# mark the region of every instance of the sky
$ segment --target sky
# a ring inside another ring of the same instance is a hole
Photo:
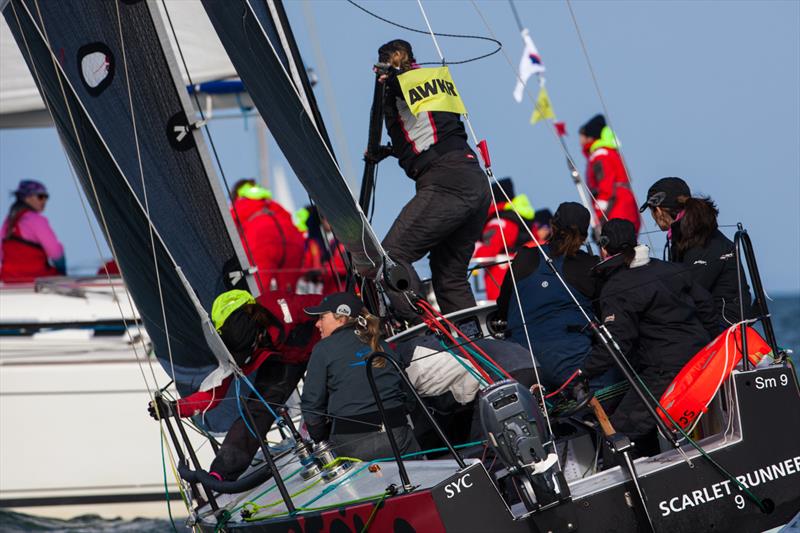
[[[604,108],[622,144],[636,196],[642,201],[650,184],[664,176],[683,176],[695,194],[710,195],[719,206],[721,226],[742,222],[751,234],[765,286],[769,293],[800,292],[800,151],[800,1],[672,1],[573,1],[571,5],[599,88],[598,94],[566,1],[516,2],[520,17],[536,44],[546,67],[546,84],[558,118],[567,124],[567,147],[583,172],[585,164],[576,135],[580,125]],[[513,176],[517,192],[528,194],[536,208],[555,208],[560,202],[578,200],[561,148],[546,124],[529,125],[534,93],[519,105],[511,97],[523,44],[508,2],[498,0],[473,3],[457,1],[422,2],[434,32],[495,36],[504,44],[503,51],[483,60],[451,66],[451,72],[469,112],[477,137],[488,141],[496,176]],[[379,45],[396,37],[411,41],[418,61],[439,60],[430,35],[411,33],[373,18],[344,1],[287,1],[287,11],[304,60],[320,77],[315,92],[339,159],[353,191],[358,192],[374,80],[371,68]],[[100,263],[99,255],[63,152],[54,129],[0,130],[0,213],[9,210],[9,195],[19,179],[33,177],[46,182],[52,193],[46,213],[66,247],[68,267],[74,273],[92,272]],[[229,180],[259,174],[255,118],[212,121],[210,130]],[[383,237],[405,201],[413,196],[413,184],[391,158],[380,164],[374,224],[377,234]],[[417,2],[375,1],[362,4],[375,13],[403,25],[422,29],[426,26]],[[495,46],[485,41],[440,37],[439,44],[447,61],[459,61],[490,52]],[[305,194],[272,141],[268,166],[286,168],[296,204],[304,204]],[[640,241],[651,246],[658,258],[665,239],[648,216]],[[733,227],[722,230],[732,236]]]

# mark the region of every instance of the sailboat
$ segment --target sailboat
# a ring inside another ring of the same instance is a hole
[[[298,434],[291,449],[268,454],[240,478],[234,490],[209,481],[179,421],[163,420],[177,454],[191,509],[189,525],[205,531],[248,528],[257,531],[379,530],[384,531],[760,531],[786,524],[800,509],[800,396],[795,375],[780,358],[765,308],[764,325],[777,363],[753,369],[746,361],[725,383],[719,397],[704,418],[710,422],[704,438],[698,441],[664,427],[664,452],[586,476],[559,457],[572,454],[571,464],[586,465],[586,427],[565,415],[554,430],[537,423],[543,414],[530,393],[511,380],[500,382],[482,392],[488,440],[503,468],[489,471],[478,458],[465,458],[431,419],[451,457],[432,460],[399,456],[363,464],[338,457],[328,448],[309,449]],[[38,84],[93,208],[101,220],[158,356],[182,394],[212,386],[231,371],[232,361],[207,318],[213,295],[235,285],[256,291],[205,156],[203,137],[178,84],[163,25],[153,15],[154,3],[141,1],[40,4],[34,0],[11,0],[3,12]],[[280,1],[270,0],[203,1],[206,12],[257,107],[304,187],[328,218],[335,234],[351,255],[352,270],[367,287],[374,280],[404,290],[408,280],[385,253],[340,173]],[[462,341],[494,335],[489,305],[434,319]],[[742,229],[735,240],[763,306],[764,296],[750,239]],[[114,64],[116,76],[87,76],[74,65],[99,60]],[[77,64],[60,64],[53,42],[77,54]],[[397,340],[427,334],[420,326],[396,336]],[[629,371],[610,339],[606,339],[621,368]],[[129,83],[136,78],[139,89],[133,97]],[[203,241],[215,249],[195,249]],[[208,421],[223,429],[223,419]],[[196,208],[208,215],[197,221]]]

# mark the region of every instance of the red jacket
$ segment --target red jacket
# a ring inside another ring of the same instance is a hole
[[[261,295],[257,300],[284,324],[283,332],[272,326],[267,330],[275,345],[275,350],[259,349],[247,364],[242,367],[243,374],[248,375],[256,371],[267,358],[272,357],[287,364],[301,364],[308,361],[312,348],[320,338],[318,329],[314,327],[316,317],[305,314],[303,308],[318,305],[322,298],[318,295],[299,295],[277,291],[272,291]],[[188,417],[215,408],[226,395],[234,377],[229,375],[219,386],[207,391],[199,391],[176,401],[180,417]]]
[[[332,256],[327,260],[323,260],[326,250],[323,250],[318,241],[312,238],[307,238],[303,266],[307,280],[317,285],[313,292],[325,295],[343,290],[347,277],[347,267],[345,263],[346,251],[342,245],[333,237],[329,242],[329,248]]]
[[[619,218],[631,221],[634,224],[637,234],[640,226],[640,216],[637,204],[629,182],[625,168],[620,155],[616,149],[608,147],[596,147],[592,150],[590,145],[585,145],[584,152],[588,159],[586,178],[588,187],[594,196],[596,201],[595,208],[598,221],[602,224],[606,219]]]
[[[516,214],[512,211],[505,211],[508,202],[504,202],[497,205],[500,217],[497,216],[494,206],[490,206],[487,221],[484,226],[481,240],[476,247],[473,258],[491,258],[504,255],[505,249],[503,238],[511,256],[515,255],[516,250],[525,242],[529,241],[529,236],[521,227]],[[503,280],[508,270],[508,262],[484,268],[486,297],[490,300],[497,300]]]
[[[2,236],[2,265],[0,269],[0,280],[6,282],[28,282],[40,277],[53,276],[58,275],[58,270],[49,264],[47,255],[41,244],[22,238],[19,229],[19,220],[31,209],[20,209],[13,218],[7,221],[6,234]]]
[[[239,197],[234,203],[232,213],[243,240],[243,245],[251,263],[257,267],[261,291],[280,290],[294,292],[297,280],[302,274],[304,247],[304,238],[294,225],[290,214],[279,204],[271,200],[254,200]]]

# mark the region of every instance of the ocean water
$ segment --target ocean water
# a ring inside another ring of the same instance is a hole
[[[142,518],[131,520],[112,519],[108,520],[95,515],[80,516],[69,520],[53,519],[6,511],[0,511],[0,532],[7,533],[38,531],[73,533],[112,532],[116,533],[137,532],[174,532],[173,526],[169,520],[146,519]],[[776,296],[769,304],[776,336],[779,346],[794,351],[793,360],[800,364],[800,294]],[[783,533],[800,533],[800,514],[792,524],[783,529]],[[175,523],[178,530],[183,530],[183,520]],[[800,369],[800,365],[795,366]]]

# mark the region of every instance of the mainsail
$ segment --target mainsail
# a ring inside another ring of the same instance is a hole
[[[2,11],[54,120],[72,164],[95,213],[111,243],[123,275],[155,347],[155,353],[183,395],[195,391],[226,355],[212,348],[216,337],[202,325],[216,295],[225,290],[231,271],[235,277],[247,263],[205,151],[203,137],[187,116],[188,98],[172,59],[163,48],[169,45],[153,2],[86,0],[47,2],[13,0]]]
[[[386,259],[385,253],[362,211],[356,203],[338,167],[311,95],[310,87],[304,80],[306,73],[289,30],[280,0],[202,0],[211,21],[258,110],[285,156],[310,196],[328,220],[337,238],[350,252],[354,267],[362,276],[374,278],[378,275]]]

